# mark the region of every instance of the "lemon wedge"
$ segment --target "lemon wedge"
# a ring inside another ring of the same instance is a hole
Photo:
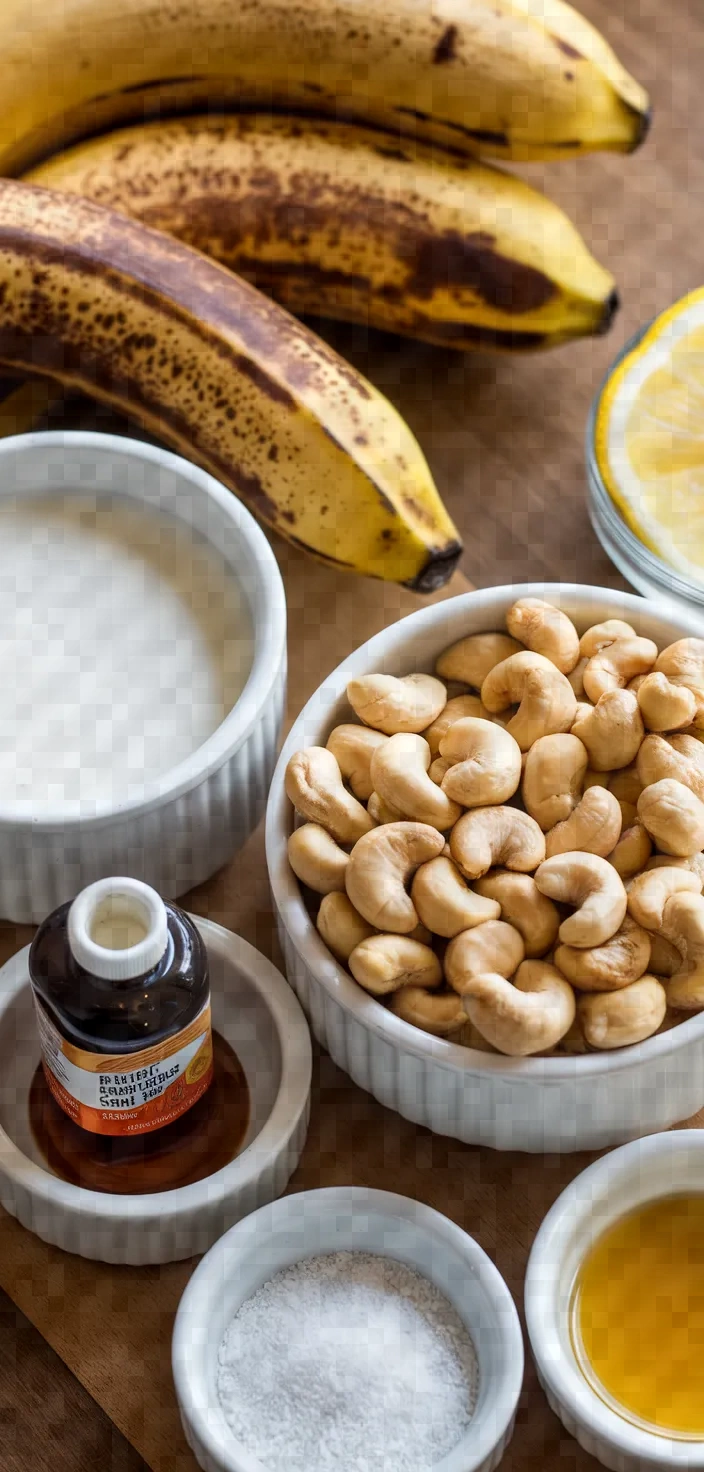
[[[594,449],[600,474],[615,504],[637,537],[668,564],[697,581],[704,582],[704,288],[688,295],[657,319],[616,367],[601,394],[596,416]]]

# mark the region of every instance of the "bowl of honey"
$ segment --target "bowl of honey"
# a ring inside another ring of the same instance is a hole
[[[83,1256],[116,1263],[161,1263],[205,1252],[228,1227],[282,1193],[298,1161],[308,1126],[311,1072],[311,1040],[301,1008],[278,970],[248,943],[216,924],[187,914],[138,881],[122,878],[98,881],[48,916],[31,943],[0,970],[0,1203],[43,1240]]]
[[[560,1196],[540,1228],[530,1256],[526,1280],[526,1321],[538,1375],[552,1409],[585,1449],[607,1467],[629,1472],[647,1469],[704,1468],[704,1130],[683,1130],[644,1138],[611,1152],[578,1176]]]

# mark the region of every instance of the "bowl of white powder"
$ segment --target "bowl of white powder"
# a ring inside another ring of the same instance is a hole
[[[516,1308],[501,1275],[475,1241],[440,1213],[402,1196],[364,1188],[340,1187],[294,1194],[252,1214],[221,1238],[198,1266],[182,1297],[173,1333],[173,1374],[186,1438],[200,1466],[210,1472],[434,1472],[492,1472],[510,1440],[523,1374],[523,1344]]]

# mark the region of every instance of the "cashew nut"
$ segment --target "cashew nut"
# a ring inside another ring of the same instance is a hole
[[[618,619],[613,619],[604,621],[589,628],[581,638],[579,651],[581,656],[589,659],[602,649],[620,639],[636,637],[636,630],[627,623]]]
[[[652,852],[652,841],[641,823],[637,822],[622,830],[621,836],[613,850],[606,856],[623,881],[627,880],[638,874],[645,866]]]
[[[449,985],[461,996],[471,980],[485,974],[499,974],[507,979],[515,973],[525,956],[524,942],[517,929],[504,921],[496,920],[486,922],[471,930],[462,932],[450,942],[444,957],[445,973]]]
[[[522,786],[522,796],[527,810],[545,832],[568,817],[579,801],[588,760],[586,749],[578,738],[569,734],[555,734],[539,738],[528,751],[524,767]]]
[[[448,700],[442,712],[437,718],[422,734],[430,747],[433,759],[439,755],[441,741],[455,722],[467,717],[486,718],[487,714],[479,696],[470,694],[458,696]]]
[[[372,792],[367,805],[367,811],[377,825],[385,825],[404,821],[404,814],[392,805],[385,802],[378,793]]]
[[[649,871],[664,866],[669,867],[686,868],[695,874],[699,880],[700,884],[704,889],[704,854],[698,853],[688,858],[677,857],[660,854],[655,855],[645,864],[645,869]]]
[[[481,696],[483,703],[489,712],[498,714],[513,704],[519,703],[519,709],[507,724],[508,731],[515,737],[522,751],[527,751],[540,736],[569,731],[573,721],[577,702],[569,681],[545,657],[531,651],[524,651],[509,657],[491,671],[482,685]]]
[[[469,980],[463,994],[463,1005],[470,1020],[497,1050],[509,1056],[529,1056],[552,1048],[568,1032],[575,1018],[576,1004],[573,989],[556,968],[543,960],[527,960],[520,964],[513,983],[496,974],[483,974]]]
[[[668,998],[662,983],[653,975],[647,974],[616,992],[595,994],[579,997],[578,1014],[585,1038],[592,1047],[605,1050],[618,1048],[635,1044],[653,1035],[665,1019]]]
[[[628,911],[637,923],[649,930],[659,931],[663,925],[665,904],[676,894],[686,892],[701,894],[701,884],[696,875],[688,869],[664,865],[637,875],[629,886],[628,897]]]
[[[373,789],[392,809],[400,811],[405,818],[431,825],[441,830],[449,829],[459,818],[461,810],[428,775],[431,759],[430,747],[422,736],[410,733],[399,733],[390,737],[372,753],[370,773]]]
[[[675,975],[681,965],[681,958],[679,953],[671,942],[666,940],[664,936],[657,934],[651,934],[651,956],[649,970],[651,974],[668,979]]]
[[[433,782],[439,786],[441,786],[444,777],[452,765],[450,761],[438,755],[432,762],[428,770],[428,775]]]
[[[586,950],[562,944],[555,950],[554,963],[573,986],[583,992],[604,992],[617,990],[636,980],[648,970],[651,952],[651,942],[646,930],[627,914],[619,930],[605,944]]]
[[[316,921],[317,928],[326,945],[337,958],[346,963],[353,950],[366,939],[374,933],[373,929],[354,908],[345,893],[331,892],[326,895],[321,902]]]
[[[610,791],[619,802],[625,802],[636,806],[644,785],[639,776],[637,764],[632,764],[607,776],[606,783]]]
[[[696,712],[693,723],[700,729],[704,726],[704,639],[693,637],[678,640],[659,653],[654,670],[665,674],[672,683],[685,686],[693,693],[696,703]]]
[[[461,1030],[466,1022],[466,1016],[461,1003],[454,994],[431,992],[417,986],[405,986],[393,994],[390,1000],[389,1009],[402,1020],[426,1032],[442,1037],[450,1037]]]
[[[532,876],[503,870],[497,870],[476,881],[475,886],[477,894],[498,902],[501,908],[501,917],[519,932],[524,941],[526,958],[542,957],[553,945],[556,939],[560,922],[559,912],[551,900],[540,893]]]
[[[444,840],[436,829],[428,825],[399,822],[376,828],[362,838],[352,850],[346,872],[346,888],[349,899],[360,914],[377,929],[403,934],[413,931],[419,922],[419,917],[405,887],[419,866],[439,854],[444,846]]]
[[[643,678],[637,691],[639,705],[646,728],[653,732],[675,731],[692,723],[696,713],[696,698],[688,686],[673,684],[663,672],[653,672]]]
[[[467,886],[451,859],[439,856],[418,867],[411,888],[411,897],[421,921],[435,934],[450,939],[462,931],[499,917],[502,907],[494,900],[482,897]]]
[[[484,719],[465,718],[454,723],[442,739],[440,745],[441,756],[452,764],[442,780],[442,789],[449,799],[468,807],[494,805],[502,803],[517,791],[521,776],[521,749],[508,731]]]
[[[649,673],[643,673],[633,677],[632,679],[628,681],[627,688],[637,694],[645,680],[649,678]]]
[[[375,825],[363,806],[345,789],[338,763],[334,755],[325,748],[312,746],[294,754],[288,762],[285,777],[286,794],[300,815],[326,828],[340,844],[354,843]]]
[[[468,1048],[483,1052],[495,1054],[499,1051],[490,1044],[464,1014],[464,1023],[457,1035],[453,1038],[454,1042]]]
[[[342,775],[357,799],[366,803],[374,790],[370,775],[370,767],[372,755],[375,749],[384,743],[388,738],[381,733],[373,730],[369,727],[355,724],[345,724],[335,727],[327,740],[327,748],[336,757]]]
[[[405,935],[391,934],[374,934],[361,941],[350,953],[348,963],[353,976],[363,988],[376,996],[382,996],[408,985],[425,989],[440,986],[442,979],[442,969],[439,959],[429,947]]]
[[[546,854],[548,858],[569,852],[584,851],[606,858],[613,850],[621,834],[622,816],[620,805],[607,788],[594,786],[588,789],[575,809],[565,821],[556,824],[546,836]]]
[[[288,841],[288,856],[291,867],[299,880],[317,893],[324,895],[345,890],[345,873],[350,856],[336,842],[326,829],[315,823],[307,823],[292,832]]]
[[[583,678],[588,662],[587,656],[579,659],[577,663],[567,676],[578,702],[583,701],[585,697]]]
[[[638,801],[638,817],[663,853],[689,857],[704,848],[704,804],[692,791],[679,781],[667,778],[655,783],[644,790]]]
[[[388,735],[404,732],[419,734],[437,718],[446,705],[447,693],[443,684],[432,676],[419,673],[399,678],[383,674],[372,674],[354,679],[347,685],[347,697],[354,711],[365,724]]]
[[[655,734],[646,736],[638,753],[637,768],[639,777],[644,787],[651,785],[665,778],[672,778],[681,782],[692,790],[700,800],[704,800],[704,745],[697,739],[684,733],[677,733],[668,737]]]
[[[531,872],[545,856],[545,839],[537,823],[527,814],[518,809],[506,806],[478,808],[463,815],[455,825],[449,838],[452,857],[465,877],[471,880],[478,878],[491,868],[500,865],[519,872]]]
[[[522,645],[502,632],[489,632],[470,635],[456,642],[445,650],[436,661],[436,672],[443,680],[452,680],[467,684],[479,690],[490,671],[498,664],[512,655],[521,651]]]
[[[583,677],[585,692],[594,703],[598,702],[600,696],[609,690],[625,688],[634,676],[648,672],[652,669],[658,654],[657,645],[651,640],[636,636],[616,640],[596,652],[589,661]]]
[[[581,709],[572,724],[571,732],[582,740],[588,751],[591,767],[597,770],[612,771],[629,765],[635,759],[645,733],[636,695],[627,690],[614,689],[602,694],[594,708]]]
[[[573,623],[564,612],[549,603],[537,598],[524,598],[518,600],[507,613],[506,622],[509,633],[529,649],[545,656],[565,675],[573,670],[579,657],[579,637]]]
[[[613,867],[603,857],[587,852],[572,852],[548,858],[536,871],[535,880],[541,892],[559,903],[571,904],[577,907],[575,912],[560,924],[559,936],[562,943],[582,949],[588,949],[602,944],[613,936],[622,924],[626,913],[627,897],[623,883]]]
[[[676,1010],[691,1011],[704,1007],[704,899],[700,894],[680,893],[671,897],[665,904],[661,932],[662,936],[674,946],[680,956],[680,965],[668,984],[667,991],[668,1005]]]

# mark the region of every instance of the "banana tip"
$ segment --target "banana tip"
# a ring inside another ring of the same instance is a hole
[[[652,106],[647,105],[643,111],[637,111],[634,109],[636,120],[636,126],[634,132],[633,140],[629,151],[634,152],[641,146],[648,136],[651,126],[653,114]]]
[[[599,335],[603,335],[608,332],[620,307],[620,295],[615,287],[609,295],[605,302],[602,316],[597,331]]]
[[[464,549],[461,540],[455,540],[443,548],[430,553],[428,560],[419,573],[404,585],[418,593],[429,594],[435,592],[449,581],[457,566]]]

